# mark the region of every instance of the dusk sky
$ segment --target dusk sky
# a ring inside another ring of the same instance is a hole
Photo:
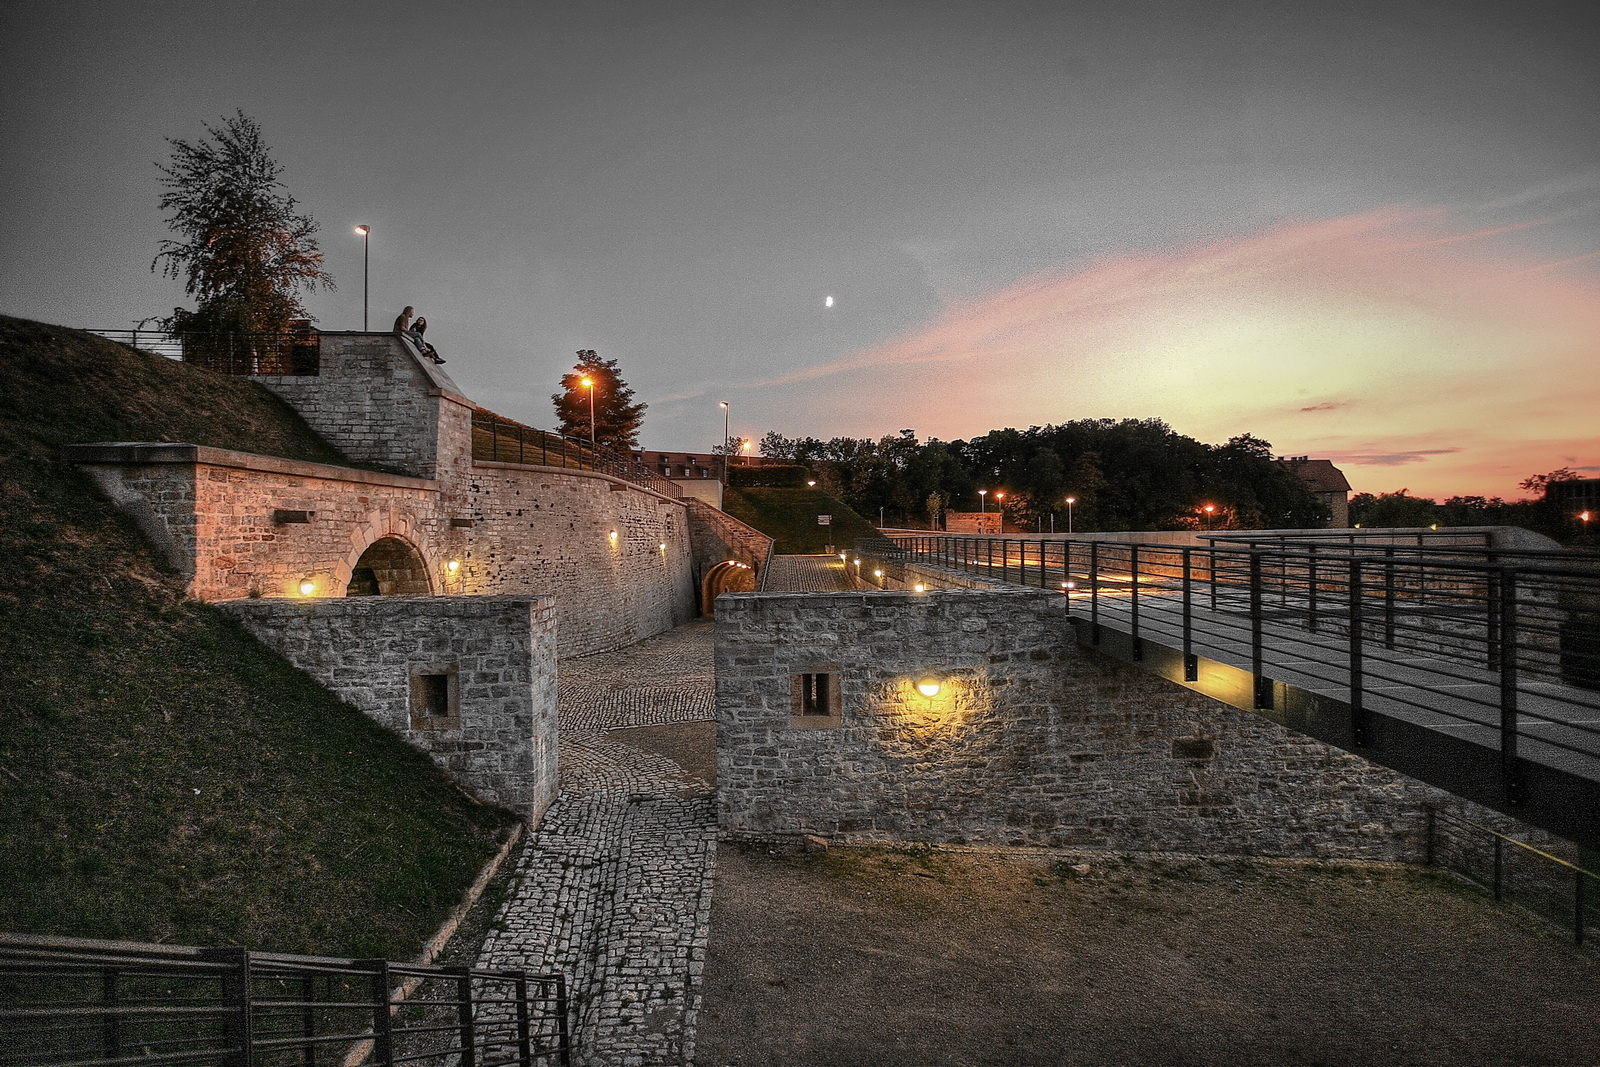
[[[425,315],[452,377],[476,403],[537,426],[554,424],[549,397],[581,348],[615,359],[647,410],[645,447],[707,451],[720,438],[725,399],[736,435],[879,436],[906,428],[945,440],[1080,418],[1156,418],[1208,443],[1249,431],[1281,453],[1334,459],[1358,491],[1519,497],[1518,480],[1563,466],[1600,475],[1600,9],[1592,2],[1154,3],[344,3],[9,0],[0,19],[8,52],[0,114],[0,312],[75,326],[121,329],[184,302],[181,285],[148,270],[166,229],[156,205],[167,137],[193,140],[238,108],[259,122],[300,208],[314,217],[338,291],[308,298],[324,329],[361,328],[363,223],[371,225],[371,324],[383,330],[406,303]]]

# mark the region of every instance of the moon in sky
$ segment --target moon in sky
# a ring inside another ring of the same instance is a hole
[[[834,297],[830,295],[825,298],[824,305],[826,308],[830,308],[834,306]]]

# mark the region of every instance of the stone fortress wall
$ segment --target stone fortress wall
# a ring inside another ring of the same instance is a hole
[[[1478,820],[1505,820],[1412,779],[1077,646],[1058,594],[1013,588],[734,595],[719,601],[716,646],[719,822],[724,833],[735,838],[813,834],[853,842],[911,841],[948,844],[1420,861],[1429,807],[1471,807]],[[801,678],[830,673],[838,690],[833,714],[802,715]],[[919,692],[915,683],[930,675],[942,688],[933,698]]]

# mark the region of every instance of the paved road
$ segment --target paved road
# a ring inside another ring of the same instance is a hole
[[[762,587],[764,592],[826,592],[851,591],[855,588],[846,571],[844,562],[837,555],[781,555],[772,557]]]
[[[711,623],[701,620],[617,652],[560,662],[561,786],[557,800],[520,850],[515,869],[516,889],[497,917],[478,961],[480,967],[564,972],[571,982],[571,1019],[579,1065],[683,1065],[691,1056],[708,930],[715,845],[715,810],[711,786],[663,758],[608,737],[609,729],[710,719],[712,706]]]

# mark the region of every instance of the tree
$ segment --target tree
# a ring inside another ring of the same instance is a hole
[[[272,159],[257,124],[240,111],[217,127],[205,126],[207,137],[195,142],[167,139],[173,153],[169,165],[157,164],[165,191],[158,206],[172,214],[165,220],[179,239],[163,239],[151,270],[185,282],[185,292],[199,302],[196,311],[178,310],[160,322],[166,329],[266,333],[288,331],[292,320],[311,318],[300,302],[300,290],[334,289],[333,277],[323,268],[323,257],[315,239],[318,226],[309,216],[296,213],[297,202],[282,189],[281,166]]]
[[[591,434],[591,398],[592,394],[593,436],[596,444],[621,449],[639,448],[637,437],[647,405],[633,402],[634,393],[621,377],[615,360],[601,359],[594,350],[581,350],[576,368],[561,377],[562,392],[552,395],[561,433],[578,438],[589,438]],[[592,386],[583,385],[585,378],[592,382]]]

